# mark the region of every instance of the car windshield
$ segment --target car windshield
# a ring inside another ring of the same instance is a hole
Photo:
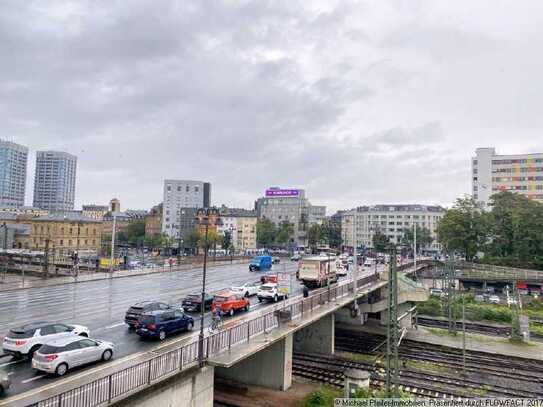
[[[262,286],[261,289],[265,291],[272,291],[273,289],[273,287],[269,286]]]
[[[39,353],[47,355],[50,354],[58,353],[63,351],[63,347],[59,347],[50,345],[42,345],[39,349]]]
[[[188,300],[193,301],[199,301],[201,299],[200,295],[196,294],[192,294],[194,295],[189,295],[185,298]]]
[[[10,338],[21,339],[27,338],[31,338],[34,334],[35,330],[26,330],[28,331],[20,330],[10,330],[8,335],[6,335]]]
[[[229,298],[221,296],[216,296],[214,300],[216,301],[214,302],[220,302],[218,303],[226,301]]]

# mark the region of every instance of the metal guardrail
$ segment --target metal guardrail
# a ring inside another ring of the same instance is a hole
[[[470,277],[475,278],[479,277],[492,278],[500,280],[520,280],[539,281],[543,281],[543,271],[516,268],[473,263],[462,263],[460,270],[462,277],[468,278]]]
[[[198,345],[200,341],[196,340],[188,344],[93,381],[30,405],[34,407],[95,407],[107,405],[179,372],[197,365],[198,361]],[[313,291],[308,297],[289,303],[285,301],[280,306],[265,314],[222,331],[205,337],[203,345],[205,359],[231,349],[232,347],[245,342],[249,342],[251,338],[267,332],[279,326],[277,318],[274,314],[276,310],[289,310],[293,319],[299,317],[329,302],[353,293],[354,286],[352,281],[344,281]],[[374,273],[358,279],[358,288],[379,279],[379,273]],[[409,266],[401,268],[405,270]]]

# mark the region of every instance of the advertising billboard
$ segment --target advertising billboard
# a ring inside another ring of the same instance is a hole
[[[297,197],[301,194],[299,189],[287,189],[269,188],[271,189],[267,189],[265,193],[266,197]]]

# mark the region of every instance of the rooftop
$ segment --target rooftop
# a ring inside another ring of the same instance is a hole
[[[66,213],[64,214],[51,214],[37,217],[32,219],[32,221],[57,222],[67,221],[70,222],[79,222],[96,223],[100,223],[100,221],[95,219],[83,216],[78,213]]]

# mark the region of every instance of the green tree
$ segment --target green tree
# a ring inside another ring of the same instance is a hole
[[[220,244],[221,244],[222,240],[221,236],[214,230],[210,229],[212,230],[208,230],[207,237],[203,234],[202,235],[201,234],[198,242],[199,248],[200,246],[203,250],[207,247],[207,249],[213,248]],[[207,245],[206,244],[207,241]]]
[[[167,236],[163,234],[158,234],[150,236],[145,236],[144,243],[145,246],[154,249],[163,247],[167,239]]]
[[[223,249],[227,250],[225,251],[230,251],[233,247],[232,237],[232,233],[229,231],[225,231],[223,236],[222,239],[222,243]]]
[[[463,254],[468,261],[472,260],[476,253],[481,250],[486,241],[488,234],[488,216],[483,211],[480,205],[471,197],[458,198],[452,208],[448,210],[440,221],[437,228],[438,237],[440,242],[447,251],[457,251]]]
[[[416,228],[417,252],[422,248],[429,246],[433,241],[430,230],[424,227],[422,228],[417,225]],[[412,227],[410,228],[404,228],[403,233],[402,244],[412,249],[414,242],[414,232]]]
[[[290,242],[294,235],[294,227],[291,223],[287,222],[282,222],[279,226],[278,232],[277,232],[275,241],[279,244],[284,245],[288,244]]]
[[[374,249],[378,252],[384,252],[388,249],[390,242],[389,237],[378,229],[373,235],[373,239],[372,240]]]
[[[275,241],[277,233],[277,228],[275,224],[270,220],[264,218],[257,221],[256,231],[257,237],[257,243],[262,246],[267,246],[271,245]]]
[[[193,230],[186,234],[184,238],[184,242],[189,249],[190,249],[193,254],[195,252],[194,251],[198,246],[201,236],[198,230],[197,229],[193,229]]]
[[[324,237],[323,235],[323,231],[321,226],[317,224],[312,224],[308,230],[307,234],[309,246],[312,248],[314,248],[322,241]]]
[[[327,223],[322,226],[322,232],[323,238],[331,247],[336,248],[340,248],[343,242],[341,234],[341,227]]]

